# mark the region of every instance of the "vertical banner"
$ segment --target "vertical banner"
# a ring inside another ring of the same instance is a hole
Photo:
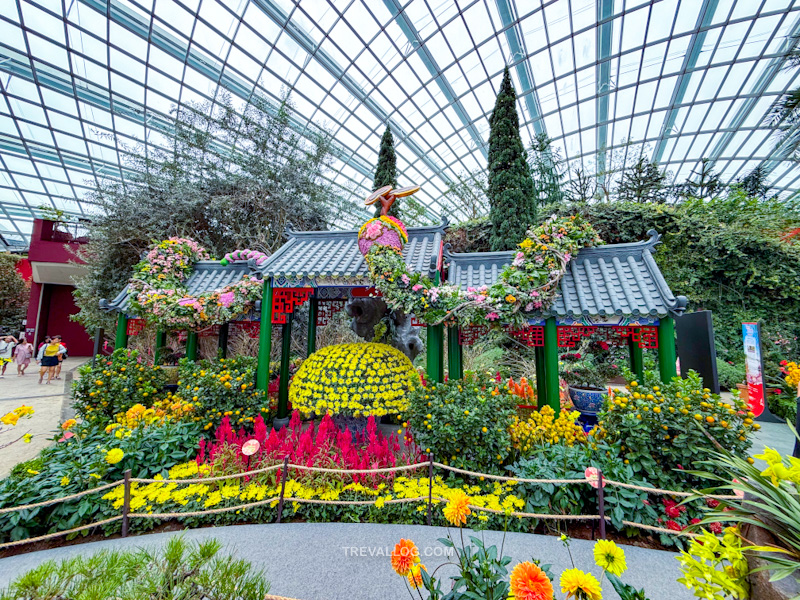
[[[746,381],[748,389],[748,403],[752,412],[758,417],[766,410],[766,397],[763,372],[760,331],[760,325],[756,322],[744,322],[742,326],[746,371]]]

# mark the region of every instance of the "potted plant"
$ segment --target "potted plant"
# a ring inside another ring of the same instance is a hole
[[[594,356],[590,354],[584,355],[580,353],[569,353],[562,356],[562,377],[568,385],[568,392],[570,399],[577,410],[584,414],[594,415],[602,410],[606,393],[605,380],[602,370],[597,363]]]

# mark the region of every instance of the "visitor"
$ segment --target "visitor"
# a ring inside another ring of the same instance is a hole
[[[63,353],[58,355],[59,361],[58,365],[56,365],[55,370],[55,379],[60,380],[60,375],[63,362],[65,360],[68,358],[68,350],[66,346],[60,336],[56,336],[59,338],[59,342],[64,350]]]
[[[64,354],[67,350],[60,343],[60,336],[53,336],[49,338],[49,343],[43,344],[40,348],[37,358],[41,366],[39,373],[40,377],[38,383],[42,384],[45,372],[48,376],[46,384],[50,384],[55,374],[55,370],[60,361],[60,355]]]
[[[19,341],[12,335],[5,335],[0,341],[0,366],[0,378],[4,378],[5,372],[8,364],[13,360],[12,358],[14,347]]]
[[[22,337],[20,342],[16,347],[14,351],[14,359],[17,366],[17,372],[20,377],[25,375],[25,371],[29,365],[34,353],[34,346]]]

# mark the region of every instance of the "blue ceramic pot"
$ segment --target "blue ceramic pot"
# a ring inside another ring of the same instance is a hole
[[[596,414],[603,409],[604,398],[608,391],[600,388],[577,386],[569,386],[569,395],[572,402],[576,409],[582,413],[587,414]]]

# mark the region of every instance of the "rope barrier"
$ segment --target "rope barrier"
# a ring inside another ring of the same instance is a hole
[[[417,463],[412,465],[408,465],[397,467],[370,469],[360,469],[354,470],[334,469],[293,464],[289,462],[288,467],[307,471],[327,473],[354,474],[363,474],[378,473],[397,472],[417,469],[422,467],[426,467],[430,464],[427,462]]]
[[[173,483],[186,484],[209,483],[231,479],[246,477],[258,474],[274,471],[282,468],[283,464],[280,464],[256,470],[239,473],[207,478],[183,479],[173,479],[133,478],[129,479],[133,483]]]
[[[615,480],[604,479],[605,483],[612,486],[648,492],[649,493],[665,495],[671,495],[681,497],[690,497],[697,496],[697,494],[692,492],[685,492],[641,486],[614,481]],[[734,495],[704,495],[701,497],[723,500],[737,499],[738,497]]]
[[[1,508],[0,513],[1,514],[45,506],[69,501],[94,493],[106,490],[124,483],[123,479],[110,483],[94,488],[66,496],[41,502],[13,507]]]
[[[114,517],[78,527],[72,529],[27,539],[19,540],[0,544],[0,549],[41,541],[74,533],[97,526],[101,526],[122,519],[122,514]]]
[[[645,530],[672,535],[678,535],[695,538],[700,536],[698,534],[683,531],[677,531],[660,527],[642,524],[629,521],[622,521],[623,524]]]
[[[534,479],[502,476],[479,473],[461,469],[440,463],[434,462],[434,466],[450,471],[466,475],[504,481],[543,484],[565,484],[590,483],[590,479]]]

